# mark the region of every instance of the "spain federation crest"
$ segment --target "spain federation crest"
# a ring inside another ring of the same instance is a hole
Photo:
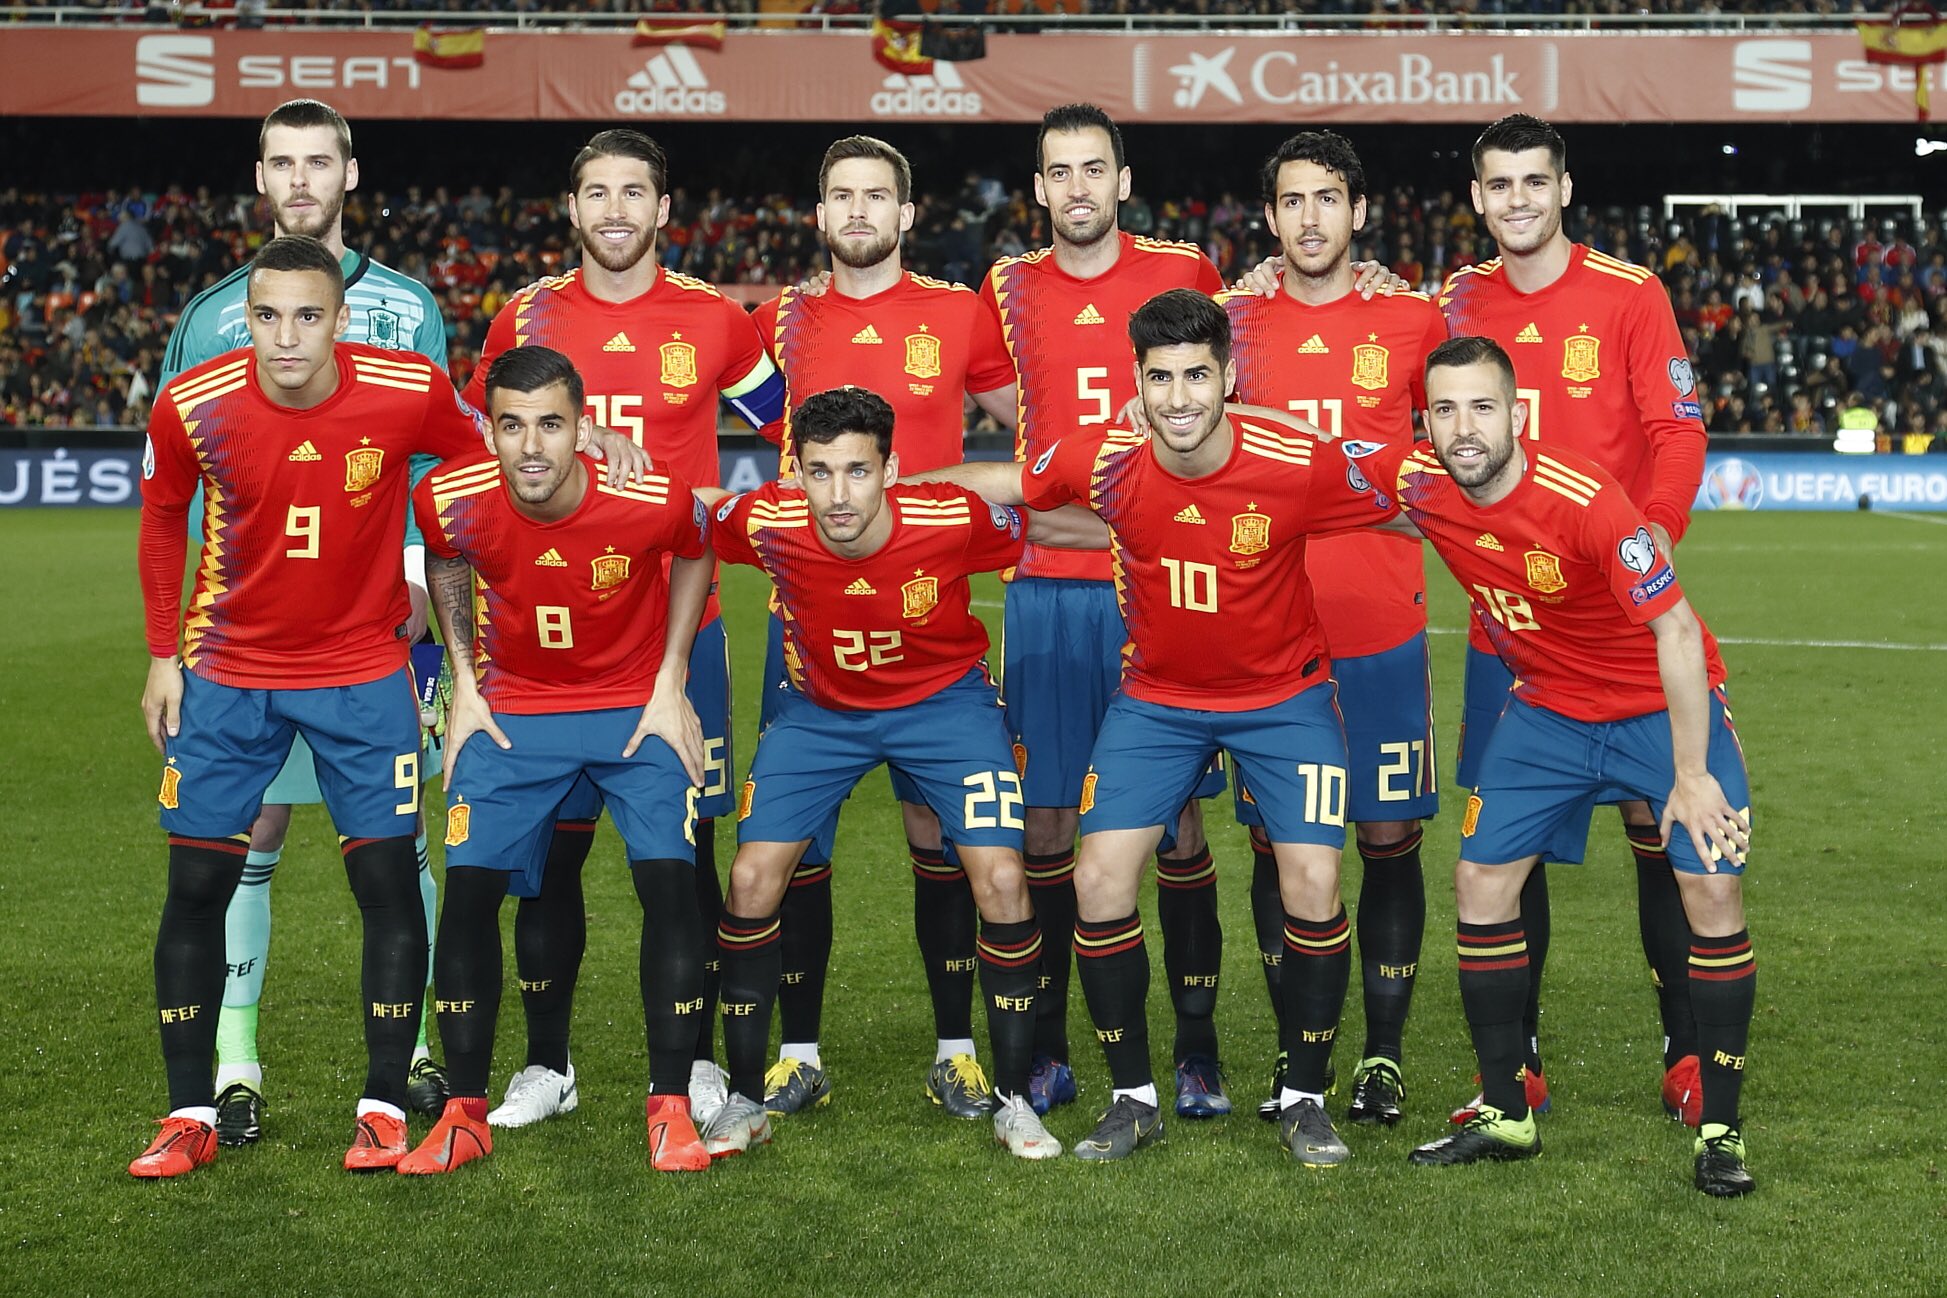
[[[1566,588],[1567,584],[1561,570],[1559,558],[1551,553],[1539,549],[1525,552],[1527,582],[1533,590],[1543,594],[1553,594]]]
[[[1247,511],[1233,516],[1233,530],[1229,548],[1232,553],[1246,556],[1261,553],[1269,548],[1269,535],[1271,520],[1267,515],[1257,512],[1254,502],[1247,507]]]
[[[157,799],[159,804],[166,809],[179,809],[179,789],[181,772],[179,768],[172,764],[165,766]]]
[[[1389,350],[1373,341],[1353,347],[1353,368],[1350,380],[1354,385],[1369,390],[1378,390],[1389,386],[1388,370]]]
[[[401,349],[403,345],[402,317],[398,313],[382,306],[367,311],[369,345],[387,349]]]
[[[470,806],[462,800],[457,800],[449,806],[447,814],[447,828],[444,842],[447,847],[459,846],[467,842],[470,836]]]
[[[597,591],[610,589],[622,584],[630,575],[630,555],[607,553],[591,560],[592,576],[591,589]]]
[[[938,377],[942,373],[940,340],[931,334],[923,332],[905,336],[905,372],[914,378],[925,379]]]
[[[927,616],[938,604],[938,579],[916,571],[916,576],[901,587],[902,603],[902,616],[909,618],[919,618]]]
[[[1572,382],[1583,383],[1599,377],[1599,340],[1586,333],[1578,333],[1565,340],[1562,376]]]
[[[384,452],[382,448],[365,445],[346,453],[346,470],[345,491],[350,492],[361,492],[371,487],[381,476]]]
[[[687,388],[696,384],[698,377],[695,346],[687,342],[671,341],[661,345],[659,349],[661,360],[661,382],[668,387]]]

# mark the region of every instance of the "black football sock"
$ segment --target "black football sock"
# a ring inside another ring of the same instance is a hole
[[[495,1033],[502,992],[503,966],[499,913],[511,876],[502,870],[457,866],[447,869],[436,947],[434,1009],[445,1054],[450,1093],[456,1099],[487,1097]]]
[[[1038,924],[1033,918],[1011,923],[982,922],[978,940],[979,978],[986,1009],[996,1092],[1005,1097],[1027,1095],[1035,1017],[1036,984],[1040,974],[1042,939]]]
[[[582,879],[583,867],[593,845],[596,819],[557,821],[550,841],[539,896],[518,901],[514,929],[516,968],[524,1013],[527,1041],[525,1066],[542,1066],[565,1076],[569,1066],[569,1044],[573,999],[586,944],[586,913]]]
[[[716,940],[723,968],[720,990],[720,1007],[730,1090],[760,1104],[764,1101],[764,1078],[772,1007],[778,996],[782,969],[779,916],[738,917],[725,910],[718,927]]]
[[[1268,846],[1261,846],[1253,839],[1254,866],[1250,893],[1253,917],[1261,963],[1274,1016],[1281,1026],[1284,1010],[1281,982],[1284,945],[1284,913],[1279,884],[1279,873],[1274,854]]]
[[[406,1078],[418,1031],[422,1000],[427,984],[428,945],[413,835],[373,839],[346,839],[341,846],[349,882],[361,914],[363,928],[362,997],[366,1011],[365,1034],[369,1066],[362,1097],[403,1108],[405,1103]]]
[[[1528,1110],[1523,1073],[1525,1047],[1521,1039],[1522,1008],[1529,1000],[1530,954],[1521,919],[1494,924],[1457,924],[1459,979],[1463,1005],[1481,1069],[1483,1103],[1516,1120],[1526,1117]]]
[[[1550,911],[1544,863],[1537,861],[1524,884],[1520,896],[1520,919],[1524,931],[1528,965],[1527,999],[1522,1021],[1524,1063],[1529,1070],[1538,1073],[1543,1072],[1539,1048],[1539,1016],[1543,973],[1550,940]]]
[[[1691,939],[1688,980],[1699,1036],[1699,1058],[1703,1088],[1701,1123],[1740,1127],[1740,1099],[1750,1027],[1755,1001],[1755,959],[1747,929],[1726,937]]]
[[[1426,909],[1420,851],[1423,835],[1417,828],[1398,841],[1382,844],[1358,843],[1364,871],[1356,915],[1366,1029],[1362,1056],[1402,1061],[1403,1032],[1411,1004],[1424,932]]]
[[[1351,937],[1347,916],[1342,905],[1334,916],[1325,921],[1305,920],[1282,914],[1283,965],[1280,984],[1284,1007],[1280,1022],[1280,1046],[1287,1056],[1286,1087],[1305,1093],[1322,1095],[1349,984]]]
[[[1157,913],[1163,937],[1163,958],[1175,1016],[1174,1061],[1178,1063],[1194,1055],[1217,1058],[1218,1040],[1214,1019],[1221,966],[1223,937],[1219,918],[1215,866],[1207,845],[1191,858],[1156,857]]]
[[[702,994],[704,1003],[698,1021],[697,1039],[693,1051],[693,1061],[714,1061],[715,1030],[722,963],[712,938],[723,907],[723,890],[716,863],[714,819],[697,821],[695,832],[696,859],[693,882],[702,938],[703,966]]]
[[[824,994],[833,943],[832,867],[830,863],[805,860],[797,866],[781,906],[780,986],[775,991],[784,1042],[818,1042],[819,1038]],[[746,1097],[761,1100],[761,1095]]]
[[[154,976],[163,1055],[171,1110],[215,1106],[212,1072],[219,1007],[227,971],[225,951],[225,913],[241,879],[248,850],[247,834],[231,840],[168,836],[168,884],[154,951]]]
[[[643,911],[640,940],[639,975],[649,1062],[651,1094],[686,1095],[699,1032],[697,1020],[703,1010],[705,928],[696,902],[695,864],[675,859],[631,860],[631,876]]]
[[[1660,826],[1624,824],[1623,828],[1636,863],[1639,927],[1642,945],[1656,991],[1665,1039],[1663,1066],[1667,1069],[1685,1056],[1698,1054],[1698,1023],[1692,1009],[1687,963],[1692,937],[1673,870],[1661,842]]]
[[[1086,1003],[1105,1054],[1115,1090],[1135,1089],[1153,1083],[1146,1019],[1146,1001],[1150,978],[1150,964],[1144,941],[1144,930],[1138,913],[1100,924],[1077,920],[1073,945]]]
[[[1067,1019],[1076,914],[1074,883],[1074,853],[1072,849],[1052,854],[1028,854],[1025,858],[1026,874],[1035,915],[1042,934],[1042,963],[1037,988],[1034,1052],[1067,1064],[1070,1059]]]
[[[922,848],[908,843],[914,878],[914,928],[931,999],[937,1039],[944,1040],[970,1039],[973,1031],[971,1005],[977,960],[975,950],[977,916],[970,883],[962,869],[945,861],[943,850]]]

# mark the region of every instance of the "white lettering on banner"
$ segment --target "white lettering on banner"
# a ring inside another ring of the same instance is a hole
[[[215,97],[214,64],[214,43],[212,37],[192,35],[145,35],[136,44],[136,102],[141,107],[199,107],[211,104]]]
[[[727,111],[727,99],[723,92],[711,89],[709,80],[691,50],[683,46],[669,46],[648,58],[643,68],[629,77],[625,88],[617,92],[614,102],[617,112],[646,116],[721,116]]]
[[[420,66],[412,56],[380,57],[376,56],[286,55],[243,55],[237,59],[238,87],[248,89],[273,89],[282,88],[328,90],[368,85],[380,89],[390,89],[395,83],[412,90],[420,89]]]
[[[64,447],[48,452],[0,452],[0,506],[113,506],[138,504],[135,482],[138,465],[136,455],[119,452],[83,452],[77,456]]]
[[[1819,504],[1851,505],[1863,494],[1878,504],[1947,504],[1947,475],[1912,472],[1888,472],[1870,471],[1855,475],[1839,472],[1776,473],[1767,475],[1767,494],[1774,501]]]
[[[1739,41],[1734,54],[1734,108],[1741,112],[1793,112],[1809,108],[1812,96],[1811,45],[1806,40],[1767,39]]]
[[[929,75],[890,74],[884,79],[883,88],[871,96],[870,105],[872,113],[882,116],[951,116],[976,117],[982,113],[982,102],[979,93],[967,89],[964,81],[951,63],[936,60],[933,73]]]
[[[1335,58],[1308,69],[1298,50],[1280,48],[1266,51],[1253,59],[1241,79],[1257,102],[1274,105],[1434,105],[1515,106],[1530,102],[1518,84],[1524,75],[1509,68],[1505,53],[1492,54],[1484,65],[1462,70],[1438,65],[1430,54],[1402,54],[1391,67],[1348,68]],[[1245,108],[1247,100],[1231,67],[1240,47],[1233,45],[1213,54],[1189,51],[1185,60],[1166,69],[1176,83],[1169,102],[1178,110],[1197,109],[1209,98]],[[1556,84],[1559,54],[1553,41],[1531,46],[1541,60],[1532,107],[1549,112],[1557,106]],[[1146,84],[1153,53],[1146,42],[1135,46],[1132,68],[1137,108],[1145,109],[1155,101]]]

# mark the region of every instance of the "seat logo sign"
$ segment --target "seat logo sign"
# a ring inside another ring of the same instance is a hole
[[[211,105],[215,99],[214,40],[207,36],[168,34],[141,36],[136,45],[136,103],[144,107],[199,107]]]
[[[1812,99],[1811,45],[1807,40],[1767,39],[1739,41],[1734,54],[1734,108],[1740,112],[1765,113],[1794,112],[1809,109]]]

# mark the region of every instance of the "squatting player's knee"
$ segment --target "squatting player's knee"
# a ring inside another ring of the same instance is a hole
[[[1296,918],[1317,921],[1331,919],[1340,907],[1340,855],[1337,850],[1305,844],[1274,845],[1278,866],[1280,899],[1286,911]]]
[[[1021,855],[1008,849],[960,848],[960,857],[972,890],[976,908],[982,917],[990,922],[1011,923],[1032,918],[1032,909],[1027,889],[1025,868]]]
[[[747,844],[740,848],[731,868],[724,904],[728,912],[741,916],[752,917],[770,915],[780,907],[793,870],[802,849],[802,844]]]
[[[1471,924],[1501,923],[1516,918],[1520,912],[1521,887],[1539,858],[1531,858],[1525,861],[1501,864],[1482,864],[1462,859],[1456,864],[1455,875],[1456,902],[1459,921]]]

